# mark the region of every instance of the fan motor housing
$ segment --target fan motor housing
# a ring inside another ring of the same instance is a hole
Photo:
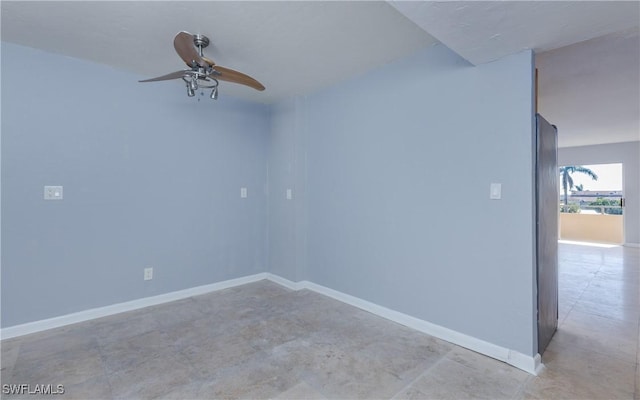
[[[195,46],[198,47],[206,48],[210,43],[210,42],[209,38],[203,35],[198,34],[194,34],[193,37]]]

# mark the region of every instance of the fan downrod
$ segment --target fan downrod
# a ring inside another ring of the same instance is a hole
[[[194,45],[199,48],[206,48],[210,43],[210,42],[209,38],[203,35],[198,34],[194,34],[193,37]]]

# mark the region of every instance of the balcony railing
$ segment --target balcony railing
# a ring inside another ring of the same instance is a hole
[[[604,243],[612,243],[619,244],[623,242],[623,223],[622,208],[619,206],[578,206],[577,211],[569,212],[561,212],[559,220],[560,236],[561,239]],[[571,207],[572,210],[576,210],[576,207]]]
[[[595,214],[606,215],[623,215],[623,207],[619,206],[609,205],[591,205],[571,204],[571,203],[567,205],[561,204],[560,207],[560,213],[566,213]]]

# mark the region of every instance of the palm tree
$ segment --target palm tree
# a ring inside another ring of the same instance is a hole
[[[594,172],[588,168],[581,166],[565,166],[559,168],[562,184],[564,195],[564,207],[565,211],[568,204],[568,191],[573,188],[573,180],[570,174],[577,173],[582,173],[590,176],[593,180],[597,180],[598,176]]]

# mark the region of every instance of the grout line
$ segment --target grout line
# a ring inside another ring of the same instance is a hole
[[[525,391],[528,387],[528,385],[536,379],[539,377],[530,375],[525,378],[525,379],[520,385],[514,394],[514,399],[523,399],[524,397]]]
[[[100,360],[100,365],[103,372],[103,376],[109,389],[111,395],[111,399],[114,399],[114,393],[112,381],[111,377],[106,368],[106,356],[103,354],[104,350],[98,340],[97,336],[94,336],[96,340],[96,345],[98,353]]]
[[[399,395],[409,388],[419,380],[430,373],[432,369],[433,369],[445,359],[446,359],[448,355],[454,351],[457,345],[453,345],[454,347],[444,354],[433,364],[427,368],[420,374],[397,392],[394,395],[391,399],[397,399]]]
[[[586,291],[590,286],[597,272],[593,273],[591,278],[582,290],[576,300],[574,301],[569,310],[561,321],[558,322],[558,328],[560,328],[564,323],[567,319],[575,307],[577,303],[582,297]]]
[[[571,306],[570,306],[569,310],[564,316],[561,321],[558,322],[558,329],[562,326],[573,310],[578,300],[575,300]],[[579,295],[582,296],[582,293]],[[578,298],[579,300],[579,297]]]
[[[618,355],[614,355],[609,352],[605,352],[600,350],[595,350],[589,346],[583,344],[563,343],[562,346],[572,346],[582,350],[594,352],[606,357],[612,358],[635,366],[636,370],[638,369],[638,352],[640,352],[639,344],[640,338],[635,340],[636,344],[636,361],[631,361]],[[578,298],[571,307],[562,322],[562,324],[559,320],[558,329],[560,329],[564,323],[574,311],[575,305],[582,297],[591,285],[597,271],[582,291]],[[594,313],[589,310],[576,310],[574,312],[586,314],[600,318],[608,319],[613,321],[627,323],[629,321],[608,317],[600,314]],[[635,391],[638,391],[640,383],[635,382]],[[640,329],[640,318],[636,328],[636,329]]]

